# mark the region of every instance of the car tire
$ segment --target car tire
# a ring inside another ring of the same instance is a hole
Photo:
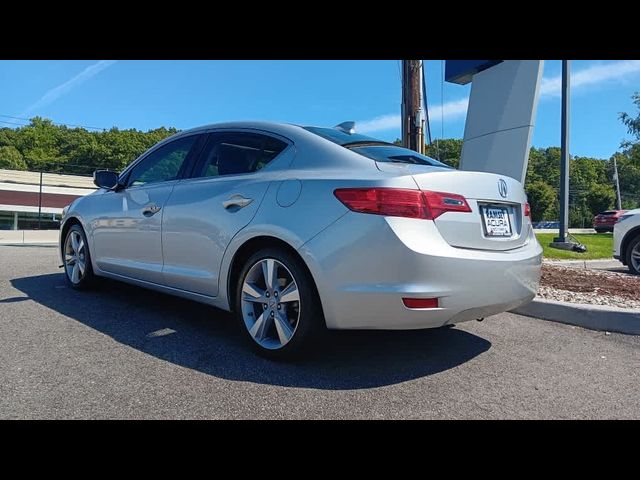
[[[626,251],[625,260],[630,272],[636,275],[640,275],[640,260],[636,258],[635,262],[631,257],[635,255],[640,255],[640,235],[639,235],[632,239],[627,247]]]
[[[235,298],[235,310],[241,329],[255,352],[267,358],[280,360],[296,358],[314,349],[318,344],[326,329],[320,301],[313,279],[306,267],[299,258],[283,249],[267,248],[254,253],[245,263],[240,273]],[[267,277],[275,270],[276,281],[270,281],[271,285],[267,285]]]
[[[87,239],[83,229],[79,224],[73,224],[67,233],[62,248],[63,265],[66,280],[69,286],[74,289],[81,290],[91,287],[95,284],[95,275],[92,268],[91,257]]]
[[[595,229],[596,233],[600,234],[601,233],[605,233],[606,231],[606,230],[599,228],[597,228]]]

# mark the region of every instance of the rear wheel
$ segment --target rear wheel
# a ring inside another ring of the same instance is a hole
[[[83,289],[91,286],[94,282],[95,276],[92,269],[91,260],[88,243],[82,227],[76,223],[68,230],[63,246],[63,253],[65,274],[67,281],[73,289]]]
[[[638,235],[630,242],[627,248],[626,255],[626,263],[631,273],[638,275],[640,274],[640,235]]]
[[[242,328],[254,349],[261,355],[271,358],[289,358],[300,354],[314,345],[323,330],[322,310],[313,279],[299,259],[284,250],[269,248],[257,252],[248,259],[240,273],[236,296],[236,311]]]

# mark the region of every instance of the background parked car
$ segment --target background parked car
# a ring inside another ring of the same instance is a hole
[[[614,226],[621,216],[625,214],[628,210],[609,210],[600,213],[594,217],[593,226],[597,233],[613,232]]]
[[[635,209],[627,212],[623,215],[619,217],[619,221],[614,226],[614,258],[619,260],[628,267],[631,273],[636,274],[640,274],[640,209]]]

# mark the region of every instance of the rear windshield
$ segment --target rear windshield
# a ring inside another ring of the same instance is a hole
[[[358,146],[349,147],[347,144],[346,148],[379,162],[401,163],[441,167],[450,169],[451,167],[439,161],[421,154],[412,150],[393,145],[380,145]]]
[[[349,144],[377,143],[382,144],[388,144],[388,142],[384,142],[375,138],[355,133],[353,134],[346,133],[340,130],[333,128],[309,127],[303,127],[304,129],[342,146]]]
[[[307,130],[326,139],[373,160],[377,162],[400,163],[433,166],[451,169],[451,167],[437,160],[414,151],[394,144],[363,135],[346,133],[336,129],[331,128],[309,127],[302,127]]]

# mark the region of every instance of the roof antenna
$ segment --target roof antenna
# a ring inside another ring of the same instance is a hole
[[[353,121],[347,121],[335,126],[334,128],[348,134],[352,134],[356,133],[355,128],[355,122]]]

